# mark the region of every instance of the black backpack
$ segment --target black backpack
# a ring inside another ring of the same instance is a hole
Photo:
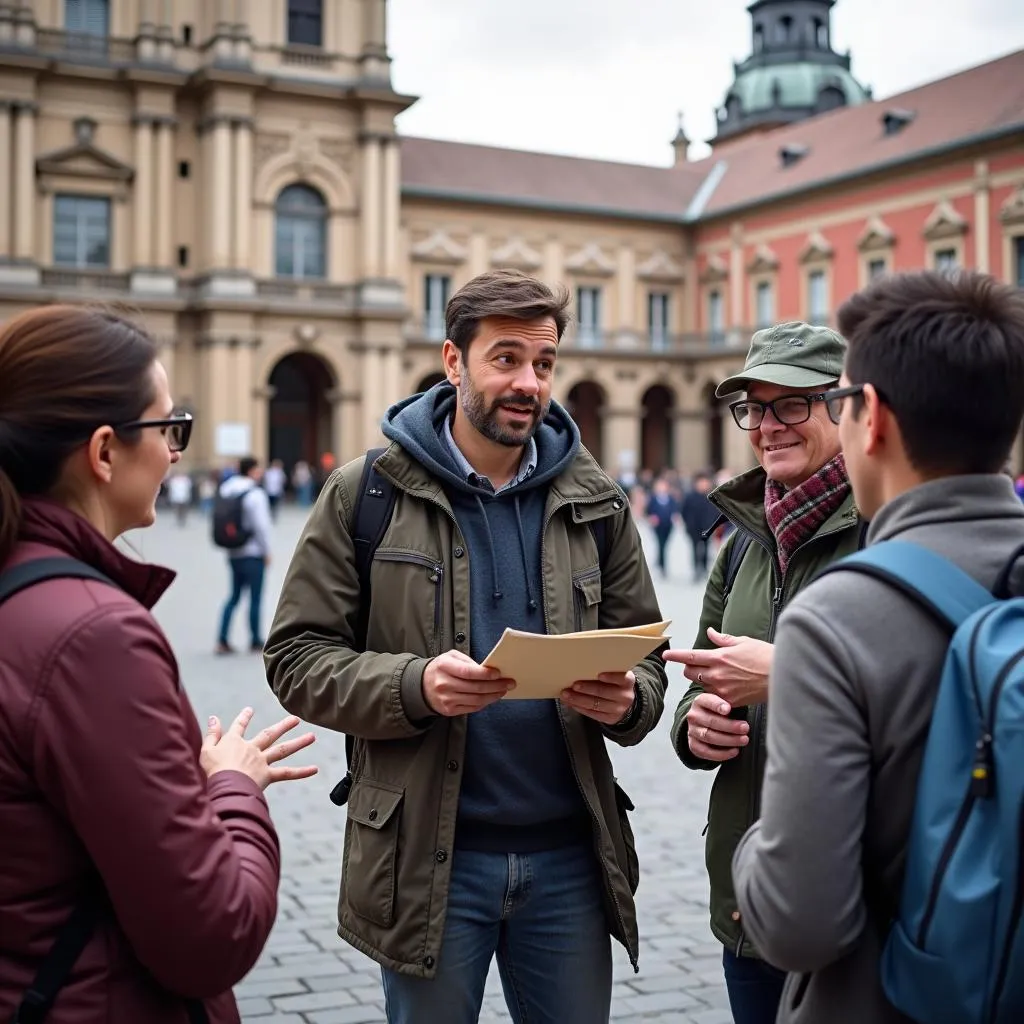
[[[218,489],[212,512],[212,537],[214,545],[229,550],[235,550],[244,546],[251,538],[252,532],[244,527],[243,503],[250,490],[229,496],[222,496]]]
[[[365,650],[371,595],[370,577],[374,553],[378,548],[392,517],[396,496],[394,485],[376,469],[376,462],[388,449],[382,447],[367,450],[354,506],[352,536],[360,588],[359,618],[357,622],[356,649]],[[344,806],[347,802],[352,783],[351,767],[354,747],[353,736],[345,734],[347,773],[331,792],[330,799],[338,806]],[[602,518],[589,522],[597,546],[600,566],[604,569],[609,552],[608,519]]]
[[[99,881],[85,894],[75,906],[13,1015],[12,1024],[42,1024],[77,960],[94,932],[98,919],[105,909],[106,899]],[[64,578],[90,579],[115,587],[115,583],[97,569],[73,558],[49,557],[22,563],[0,574],[0,605],[16,594],[40,582]],[[208,1014],[199,1000],[184,1000],[189,1024],[208,1024]]]

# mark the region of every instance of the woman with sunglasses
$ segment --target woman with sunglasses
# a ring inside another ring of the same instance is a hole
[[[718,770],[711,794],[706,842],[706,861],[711,883],[711,929],[724,946],[723,966],[735,1024],[773,1024],[786,975],[761,960],[746,936],[733,891],[731,868],[733,852],[744,832],[757,819],[765,761],[765,727],[769,704],[768,682],[776,622],[788,602],[827,565],[858,548],[862,531],[840,449],[838,425],[841,403],[828,394],[841,375],[845,346],[843,339],[829,328],[788,321],[755,333],[742,373],[726,379],[717,389],[718,398],[743,389],[747,396],[729,406],[738,429],[746,430],[759,466],[717,488],[709,497],[734,529],[719,555],[706,587],[700,624],[693,649],[667,651],[664,659],[682,663],[690,686],[677,709],[671,733],[675,750],[688,769]]]
[[[125,1021],[152,1024],[234,1024],[240,1018],[230,989],[251,969],[266,942],[276,913],[280,849],[262,790],[274,781],[308,777],[317,769],[278,763],[312,742],[312,736],[284,739],[299,720],[287,718],[247,741],[244,734],[253,713],[246,708],[226,730],[213,718],[204,739],[182,688],[172,650],[149,610],[173,579],[173,572],[126,558],[114,543],[127,530],[152,524],[159,484],[190,441],[191,417],[176,414],[154,341],[134,323],[106,311],[52,305],[25,313],[0,330],[0,599],[0,704],[0,1019],[33,1024],[96,1024]]]

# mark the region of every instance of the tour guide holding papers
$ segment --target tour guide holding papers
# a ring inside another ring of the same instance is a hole
[[[637,963],[638,939],[634,901],[639,869],[626,811],[633,806],[615,783],[605,741],[635,745],[651,731],[662,713],[666,676],[658,651],[627,672],[577,682],[557,700],[501,700],[515,683],[480,665],[507,627],[549,634],[659,622],[661,616],[639,538],[623,495],[580,443],[578,428],[550,393],[569,298],[516,271],[494,271],[471,280],[447,305],[443,364],[448,381],[390,408],[383,426],[391,445],[376,466],[397,490],[394,511],[373,560],[366,652],[355,649],[360,590],[352,539],[353,509],[364,460],[359,459],[331,475],[296,548],[264,654],[269,682],[285,707],[308,720],[356,737],[339,909],[339,935],[380,962],[390,1024],[468,1024],[477,1021],[490,961],[496,952],[506,999],[514,1021],[597,1024],[610,1018],[611,934]]]

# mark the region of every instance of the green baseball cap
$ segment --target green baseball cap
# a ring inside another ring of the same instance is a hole
[[[746,388],[750,382],[760,382],[795,388],[805,388],[821,386],[838,380],[842,371],[846,347],[845,340],[831,328],[789,320],[758,331],[754,334],[742,372],[729,377],[716,388],[716,396],[720,398]]]

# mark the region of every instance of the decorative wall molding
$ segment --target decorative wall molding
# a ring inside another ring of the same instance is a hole
[[[746,268],[749,274],[759,274],[773,272],[779,268],[779,258],[769,246],[761,244],[756,249],[752,258]]]
[[[532,247],[520,236],[513,236],[504,243],[493,250],[490,255],[491,265],[518,269],[528,273],[540,268],[543,263],[543,255]]]
[[[728,280],[729,274],[729,270],[728,263],[720,256],[716,254],[709,257],[706,266],[700,276],[700,282],[703,284],[714,284],[723,282]]]
[[[895,242],[895,234],[881,217],[875,216],[869,218],[857,244],[860,252],[870,252],[886,250],[892,247]]]
[[[1024,224],[1024,183],[1022,183],[1001,206],[1000,219],[1002,223],[1010,225]]]
[[[42,180],[41,185],[43,192],[52,191],[45,179],[51,176],[79,178],[121,183],[130,182],[134,176],[134,169],[97,145],[94,140],[97,122],[87,117],[75,119],[73,123],[75,143],[39,157],[36,162],[36,173]]]
[[[799,257],[799,263],[804,264],[827,261],[832,258],[834,251],[832,246],[820,231],[815,231],[809,234]]]
[[[612,258],[606,255],[597,243],[587,243],[568,258],[565,263],[566,270],[576,273],[599,276],[610,276],[616,271],[616,263]]]
[[[962,215],[958,213],[948,200],[942,200],[936,206],[927,219],[922,233],[924,238],[929,241],[936,241],[963,236],[967,230],[967,221]]]
[[[412,259],[423,262],[455,264],[463,263],[467,258],[468,253],[466,247],[454,239],[443,229],[438,229],[410,247],[410,255]]]
[[[662,249],[658,249],[637,267],[637,275],[641,280],[671,283],[678,283],[684,278],[683,266]]]

